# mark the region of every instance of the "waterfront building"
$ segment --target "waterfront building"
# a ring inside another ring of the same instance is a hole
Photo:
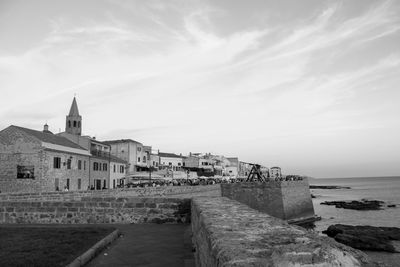
[[[231,157],[226,159],[230,162],[229,163],[225,168],[225,174],[232,177],[237,177],[239,173],[239,159],[236,157]]]
[[[271,167],[270,170],[270,177],[273,178],[281,178],[282,176],[281,169],[282,168],[278,167],[274,166],[276,167]]]
[[[61,190],[86,190],[89,184],[89,163],[91,154],[84,148],[62,136],[54,135],[45,124],[43,131],[39,131],[12,125],[0,131],[0,192],[35,192]]]
[[[145,146],[141,143],[137,141],[130,139],[121,139],[117,140],[110,140],[103,142],[111,147],[110,151],[112,155],[124,160],[128,164],[126,172],[128,176],[136,174],[140,172],[148,171],[151,163],[150,159],[151,151],[151,146]]]
[[[150,165],[152,169],[152,170],[156,171],[159,170],[160,160],[160,158],[158,154],[155,154],[151,153],[150,156]]]
[[[125,183],[127,162],[119,158],[112,155],[110,155],[110,175],[109,188],[112,189],[120,187],[118,186],[123,186]]]
[[[181,155],[177,155],[173,153],[171,153],[159,152],[158,155],[160,161],[159,168],[160,170],[167,169],[174,171],[181,171],[183,166],[184,157]]]

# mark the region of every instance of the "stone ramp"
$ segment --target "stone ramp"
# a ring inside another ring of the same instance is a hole
[[[131,224],[129,225],[112,225],[121,231],[122,236],[113,243],[110,247],[105,250],[88,264],[89,267],[106,267],[110,266],[117,267],[140,266],[147,267],[161,267],[165,266],[188,267],[194,267],[194,257],[191,251],[190,230],[190,225],[186,224]]]

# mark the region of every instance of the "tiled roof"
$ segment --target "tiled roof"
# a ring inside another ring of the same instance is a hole
[[[173,153],[166,153],[160,152],[159,151],[158,156],[162,157],[177,158],[183,158],[183,156],[177,155]]]
[[[108,144],[121,143],[125,143],[132,142],[141,144],[140,142],[130,139],[120,139],[118,140],[113,140],[103,141],[103,143]]]
[[[9,127],[13,127],[26,133],[27,134],[32,136],[38,139],[43,142],[59,145],[72,148],[87,150],[69,140],[68,139],[61,136],[55,135],[51,133],[39,131],[34,130],[22,127],[12,125]]]

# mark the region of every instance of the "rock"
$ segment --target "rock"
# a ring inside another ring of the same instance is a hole
[[[352,200],[354,201],[328,201],[322,202],[319,204],[324,205],[333,205],[337,208],[351,209],[358,210],[380,210],[382,206],[384,203],[383,201],[373,200],[366,200],[364,199],[360,201]]]
[[[326,185],[327,186],[321,185],[310,185],[309,188],[312,189],[351,189],[351,187],[338,186]]]
[[[336,224],[328,227],[328,229],[322,232],[328,236],[333,237],[336,241],[354,248],[364,250],[382,251],[393,252],[400,252],[394,245],[393,247],[392,241],[400,241],[400,228],[392,227],[384,227],[362,226],[354,226],[348,225]]]

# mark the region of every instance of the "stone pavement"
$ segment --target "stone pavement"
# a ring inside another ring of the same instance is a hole
[[[110,247],[106,249],[88,264],[89,267],[107,267],[111,266],[116,267],[141,266],[146,267],[157,267],[161,266],[178,267],[195,267],[190,237],[190,224],[126,224],[124,225],[112,225],[120,230],[122,234]]]

